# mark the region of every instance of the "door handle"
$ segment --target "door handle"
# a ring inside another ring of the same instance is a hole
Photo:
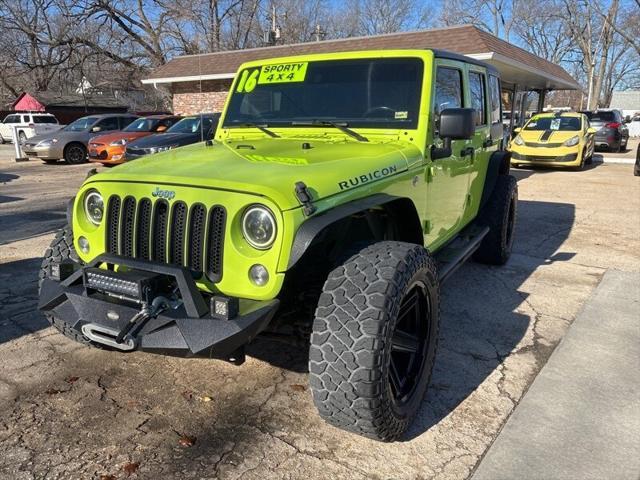
[[[475,149],[472,147],[467,147],[463,149],[462,149],[460,153],[460,156],[463,157],[469,156],[473,157],[474,155]]]

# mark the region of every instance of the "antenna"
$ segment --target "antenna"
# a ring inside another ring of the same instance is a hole
[[[203,100],[202,83],[201,60],[201,56],[200,52],[197,56],[198,60],[199,87],[200,107],[200,124],[201,142],[204,141],[204,127],[203,123],[204,121],[203,114],[202,109],[203,111],[203,104],[202,106]]]

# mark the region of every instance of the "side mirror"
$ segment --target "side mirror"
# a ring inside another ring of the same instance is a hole
[[[587,133],[592,134],[598,133],[597,132],[597,130],[595,128],[591,127],[590,126],[587,130]]]
[[[517,134],[521,132],[522,130],[522,128],[521,127],[517,127],[513,129],[513,133]]]
[[[439,118],[439,123],[438,134],[444,143],[443,147],[432,147],[431,154],[432,160],[449,157],[452,153],[451,148],[451,140],[466,140],[471,139],[475,132],[475,109],[469,108],[449,108],[442,111]]]
[[[624,120],[624,123],[631,123],[631,117],[628,115],[627,115]]]

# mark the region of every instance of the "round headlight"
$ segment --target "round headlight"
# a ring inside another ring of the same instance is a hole
[[[250,245],[257,249],[267,249],[273,244],[276,236],[276,226],[275,219],[270,210],[263,206],[255,205],[249,207],[245,212],[242,219],[242,231],[244,237]]]
[[[95,225],[99,225],[102,220],[104,211],[104,204],[103,199],[101,195],[97,190],[91,190],[85,195],[84,204],[85,213],[88,219]]]

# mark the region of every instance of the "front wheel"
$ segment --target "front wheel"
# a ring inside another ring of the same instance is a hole
[[[86,162],[87,153],[86,148],[81,144],[77,143],[73,143],[64,148],[64,158],[67,163],[72,165],[79,164]]]
[[[64,260],[72,260],[76,262],[80,261],[73,244],[73,237],[71,229],[67,227],[58,232],[44,255],[39,274],[39,289],[44,279],[50,277],[51,264],[55,262],[59,263]],[[55,327],[58,331],[67,337],[79,343],[100,348],[98,344],[91,342],[88,338],[72,329],[70,324],[62,318],[57,317],[46,313],[45,316],[51,325]]]
[[[474,255],[474,259],[479,262],[496,265],[504,265],[510,257],[513,244],[517,212],[518,190],[516,178],[510,175],[499,175],[492,193],[479,215],[478,220],[478,225],[489,227],[489,232],[484,238]]]
[[[404,433],[418,411],[429,381],[435,357],[439,325],[439,285],[435,261],[422,246],[386,240],[366,247],[330,273],[323,289],[316,312],[311,339],[309,367],[310,384],[314,402],[322,418],[336,427],[381,441],[394,441]]]

